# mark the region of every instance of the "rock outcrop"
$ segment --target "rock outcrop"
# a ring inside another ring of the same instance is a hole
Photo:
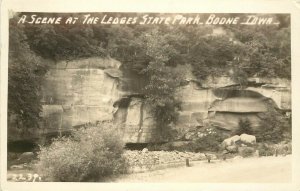
[[[252,135],[243,134],[241,135],[240,136],[241,140],[243,143],[250,144],[255,144],[256,142],[256,137]]]
[[[143,98],[132,97],[122,102],[128,102],[124,108],[124,103],[120,102],[117,110],[115,114],[115,118],[114,123],[123,129],[125,142],[130,143],[144,143],[155,142],[154,137],[157,137],[158,131],[155,125],[155,122],[151,114],[149,105],[145,105]]]
[[[226,139],[222,142],[222,145],[226,146],[224,147],[234,145],[236,142],[241,140],[241,137],[237,135],[234,136]]]
[[[42,103],[42,110],[41,117],[43,117],[43,121],[40,128],[26,134],[22,135],[22,133],[13,133],[18,131],[13,124],[13,122],[11,122],[8,129],[10,133],[7,134],[12,135],[9,139],[13,141],[25,139],[34,139],[42,137],[51,136],[55,134],[68,132],[77,126],[82,126],[89,123],[97,123],[97,121],[109,120],[113,120],[113,113],[115,109],[113,105],[121,96],[121,92],[118,90],[119,80],[123,73],[119,70],[121,63],[113,59],[91,58],[73,61],[65,62],[59,62],[50,69],[46,74],[42,89],[43,96]]]
[[[39,138],[42,134],[47,135],[66,132],[70,131],[74,127],[83,126],[90,123],[95,124],[99,121],[103,121],[108,120],[112,121],[122,129],[125,142],[130,143],[143,143],[156,142],[157,138],[160,133],[155,126],[155,122],[151,114],[151,106],[146,104],[141,91],[145,84],[145,80],[142,76],[120,69],[121,63],[113,59],[90,58],[67,62],[60,62],[48,71],[43,87],[43,111],[41,115],[44,119],[40,130],[34,132],[34,138]],[[247,118],[251,123],[252,128],[258,128],[260,119],[259,114],[267,111],[270,104],[280,110],[289,112],[291,108],[290,81],[285,79],[253,78],[249,79],[249,84],[247,88],[242,88],[228,77],[215,77],[211,76],[201,83],[196,80],[191,73],[191,68],[188,66],[180,66],[180,69],[186,77],[186,84],[178,89],[176,96],[181,102],[181,109],[177,123],[172,126],[175,140],[188,140],[198,133],[197,131],[203,127],[211,126],[228,132],[235,131],[238,127],[239,120]],[[11,124],[9,130],[10,140],[24,139],[24,136],[18,136],[18,130]]]
[[[249,119],[254,128],[258,127],[259,118],[258,113],[266,112],[271,101],[272,106],[276,107],[282,110],[290,111],[291,107],[290,92],[290,84],[288,80],[273,79],[257,79],[254,83],[251,78],[252,86],[242,89],[232,81],[230,82],[230,78],[221,77],[213,80],[209,78],[206,82],[202,83],[202,87],[199,87],[195,82],[190,81],[188,85],[181,88],[180,92],[182,100],[182,111],[179,119],[180,127],[183,124],[191,126],[202,126],[208,123],[214,126],[229,130],[233,130],[237,128],[239,119],[245,118]],[[219,85],[225,85],[222,87]]]

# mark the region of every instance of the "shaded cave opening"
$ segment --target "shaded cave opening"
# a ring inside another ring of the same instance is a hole
[[[143,149],[148,147],[149,143],[126,143],[125,145],[125,149],[128,150],[143,150]]]
[[[7,151],[10,152],[18,153],[31,152],[38,150],[39,148],[38,144],[34,141],[26,140],[19,140],[21,141],[16,141],[8,142],[7,147]]]

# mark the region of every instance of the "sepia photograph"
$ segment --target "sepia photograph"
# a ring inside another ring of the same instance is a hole
[[[176,8],[176,3],[163,3],[155,8],[145,2],[141,8],[123,4],[124,8],[108,9],[108,3],[101,8],[82,8],[76,4],[70,8],[26,9],[20,3],[19,8],[2,8],[1,29],[1,70],[0,93],[1,145],[0,152],[1,190],[86,190],[221,190],[265,190],[300,190],[298,168],[299,156],[299,141],[297,137],[299,122],[299,96],[295,88],[299,82],[297,71],[297,43],[300,39],[296,34],[300,27],[300,23],[295,19],[297,15],[290,8],[285,10],[266,8],[263,2],[249,11],[226,8],[207,9],[201,8]]]
[[[129,13],[12,13],[9,22],[8,104],[7,175],[8,181],[91,182],[285,182],[291,181],[291,158],[292,154],[291,119],[291,49],[290,14],[231,14]]]

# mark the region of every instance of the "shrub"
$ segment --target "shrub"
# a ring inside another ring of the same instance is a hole
[[[289,124],[287,119],[283,117],[284,116],[280,113],[274,110],[269,109],[269,111],[265,113],[261,116],[260,127],[255,134],[256,137],[258,142],[263,142],[278,143],[284,139],[284,132],[286,131],[290,131],[287,129],[290,129],[290,124]]]
[[[162,144],[149,144],[147,148],[152,151],[174,151],[174,150],[182,152],[188,151],[189,152],[193,152],[214,151],[219,151],[220,149],[220,145],[225,138],[228,138],[228,136],[222,132],[216,129],[212,128],[205,128],[201,133],[199,131],[198,134],[198,138],[194,139],[191,141],[186,141],[188,140],[182,141],[178,141],[170,142]],[[200,137],[199,135],[200,133],[202,135]]]
[[[280,155],[283,155],[292,154],[292,144],[289,142],[280,142],[282,143],[274,144],[260,144],[258,145],[259,155],[262,156]]]
[[[166,144],[162,144],[159,148],[159,150],[166,151],[173,151],[175,149],[173,145],[171,144],[173,143],[164,143]]]
[[[292,146],[291,142],[287,142],[289,143],[281,143],[277,145],[277,154],[279,155],[283,155],[292,154]]]
[[[91,127],[75,131],[72,137],[62,137],[55,139],[49,147],[41,147],[41,150],[38,155],[39,159],[37,166],[37,170],[47,178],[52,181],[74,182],[85,181],[99,181],[109,175],[126,172],[126,161],[123,155],[123,150],[124,144],[117,130],[113,126],[108,123],[104,123],[101,127]]]
[[[205,136],[200,137],[193,142],[188,145],[189,149],[189,151],[195,152],[210,151],[219,151],[220,147],[220,145],[222,142],[226,137],[226,136],[222,134],[222,133],[210,128],[209,128],[205,130],[204,135]]]
[[[244,119],[239,119],[238,128],[236,132],[237,136],[238,135],[244,134],[243,133],[252,135],[253,134],[253,130],[252,129],[251,124],[248,118]]]
[[[253,155],[255,151],[253,148],[249,147],[241,147],[240,151],[239,152],[242,157],[248,157],[253,156]]]
[[[258,148],[259,154],[259,156],[270,156],[274,155],[275,152],[273,148],[268,146],[269,145],[263,144],[259,144],[257,150]]]

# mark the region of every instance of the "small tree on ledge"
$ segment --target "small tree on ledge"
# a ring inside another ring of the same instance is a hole
[[[253,134],[253,130],[252,129],[250,120],[247,118],[243,119],[239,119],[238,128],[236,132],[237,135],[240,135],[244,133],[247,134],[251,134],[249,135]]]

